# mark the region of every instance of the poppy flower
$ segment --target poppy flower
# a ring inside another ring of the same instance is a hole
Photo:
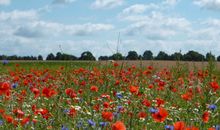
[[[72,98],[78,97],[77,96],[77,95],[73,89],[72,88],[69,88],[65,89],[66,96],[67,95]]]
[[[163,108],[159,108],[158,111],[158,112],[152,114],[152,116],[156,123],[157,122],[164,122],[167,116],[168,116],[168,112]]]
[[[73,117],[76,116],[77,112],[75,108],[71,108],[68,113],[68,115]]]
[[[112,112],[102,112],[102,117],[103,119],[108,121],[112,121],[114,116]]]
[[[40,93],[39,89],[35,88],[32,88],[31,90],[34,94],[35,95],[34,98],[37,98],[40,94]]]
[[[209,112],[207,111],[203,113],[202,118],[203,122],[206,123],[209,121]]]
[[[181,98],[187,101],[190,101],[192,98],[192,94],[188,92],[188,93],[183,94],[182,93]]]
[[[58,93],[54,90],[47,87],[45,87],[44,89],[43,87],[42,94],[43,96],[49,98],[57,94]]]
[[[150,107],[151,106],[151,102],[149,100],[145,99],[142,101],[142,104],[147,107]]]
[[[210,85],[214,91],[216,91],[220,88],[217,82],[214,81],[210,83]]]
[[[10,87],[11,88],[9,83],[5,82],[1,83],[0,84],[0,96],[4,94],[6,94],[10,91]]]
[[[98,92],[98,87],[96,86],[92,86],[91,85],[90,90],[94,92]]]
[[[5,115],[3,116],[4,118],[8,123],[12,123],[14,119],[13,118],[13,117],[9,115]]]
[[[179,121],[175,123],[174,124],[174,129],[177,130],[184,130],[185,128],[185,123],[183,121]]]
[[[123,122],[119,121],[115,122],[112,126],[112,130],[126,130],[126,128]]]
[[[129,91],[130,89],[130,92],[134,94],[134,93],[138,93],[139,89],[139,87],[135,86],[130,86]]]
[[[24,125],[28,123],[30,119],[29,117],[26,117],[21,120],[21,125]]]
[[[147,117],[147,113],[145,112],[139,112],[138,114],[138,118],[141,119],[146,118]]]
[[[15,109],[14,111],[13,109],[13,113],[19,118],[22,118],[23,117],[25,113],[21,110],[19,109]]]

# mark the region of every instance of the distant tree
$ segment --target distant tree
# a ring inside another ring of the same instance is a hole
[[[122,54],[120,53],[116,53],[114,54],[108,58],[110,59],[108,60],[124,60],[124,58]]]
[[[143,54],[143,60],[152,60],[153,58],[153,54],[150,50],[146,50]]]
[[[62,54],[60,53],[62,52],[57,52],[55,59],[58,60],[63,60],[64,59]]]
[[[127,57],[126,55],[126,60],[138,60],[138,55],[136,51],[129,51]]]
[[[109,60],[109,57],[107,56],[101,56],[97,59],[101,61],[104,60]]]
[[[187,53],[183,55],[183,60],[188,61],[204,61],[205,59],[205,57],[201,54],[195,51],[191,51],[187,52]]]
[[[46,60],[55,60],[55,57],[53,53],[51,53],[47,56]]]
[[[96,59],[91,52],[87,51],[86,51],[82,53],[80,58],[78,59],[81,60],[94,60],[92,61],[96,60]]]
[[[220,56],[218,56],[217,59],[217,61],[220,61]]]
[[[206,54],[206,61],[211,61],[209,60],[215,61],[215,56],[210,52]]]
[[[157,60],[169,60],[169,55],[166,53],[162,51],[161,50],[155,58]]]
[[[37,59],[39,60],[43,60],[43,59],[42,55],[39,55]]]
[[[176,52],[173,54],[171,54],[170,59],[171,60],[183,60],[183,56],[180,52]]]
[[[18,59],[17,55],[11,55],[13,56],[8,56],[8,58],[6,59],[11,60],[18,60]]]

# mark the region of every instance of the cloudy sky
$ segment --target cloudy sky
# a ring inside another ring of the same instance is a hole
[[[155,56],[161,50],[170,54],[181,49],[183,53],[189,50],[195,50],[204,54],[210,51],[216,55],[220,55],[220,0],[0,0],[0,54],[13,55],[37,55],[41,54],[44,56],[51,52],[55,53],[62,48],[63,52],[72,54],[78,56],[84,51],[89,50],[97,57],[101,55],[111,55],[116,52],[118,35],[121,34],[119,50],[125,56],[129,50],[134,50],[141,54],[146,50],[152,50]]]

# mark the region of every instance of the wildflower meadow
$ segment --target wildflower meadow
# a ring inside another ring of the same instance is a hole
[[[190,70],[181,65],[177,65],[172,68],[156,68],[153,66],[141,66],[141,67],[119,64],[116,62],[105,65],[86,64],[73,66],[74,63],[59,64],[54,67],[46,66],[40,67],[34,63],[27,63],[25,64],[4,62],[1,66],[0,85],[0,129],[5,130],[44,130],[48,129],[57,130],[164,130],[220,130],[220,93],[219,76],[213,69],[214,67],[209,65],[207,68]]]

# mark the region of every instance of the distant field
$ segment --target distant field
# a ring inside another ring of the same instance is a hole
[[[9,65],[7,66],[12,66],[15,64],[20,64],[22,65],[34,67],[34,66],[43,67],[49,67],[64,66],[69,65],[67,66],[72,66],[76,67],[77,66],[81,67],[99,65],[108,65],[112,62],[110,61],[9,61]],[[164,68],[169,68],[174,67],[177,65],[177,61],[142,61],[138,60],[140,61],[116,61],[121,65],[134,65],[138,67],[143,66],[141,67],[150,66],[154,66],[154,67],[159,69]],[[200,69],[201,69],[208,66],[208,62],[198,62],[186,61],[182,61],[178,63],[189,68],[190,69],[195,69],[193,68]],[[217,69],[220,69],[220,62],[215,62]]]

